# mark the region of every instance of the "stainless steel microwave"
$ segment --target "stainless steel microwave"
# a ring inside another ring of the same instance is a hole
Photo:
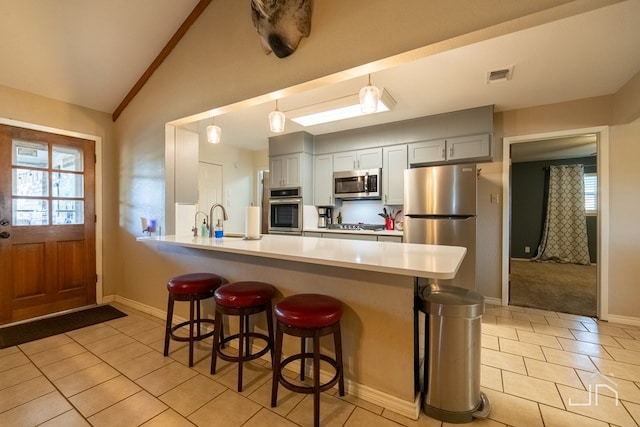
[[[334,197],[337,199],[354,200],[359,199],[381,199],[381,169],[368,169],[366,170],[358,170],[334,172]]]

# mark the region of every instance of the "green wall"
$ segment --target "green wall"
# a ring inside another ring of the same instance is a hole
[[[512,201],[511,234],[511,257],[527,259],[535,256],[542,233],[545,210],[547,168],[551,165],[561,165],[584,164],[586,173],[596,172],[596,156],[592,157],[513,163],[512,168]],[[593,264],[597,261],[597,216],[587,216],[587,228],[590,258]],[[530,253],[525,252],[525,246],[530,246]]]

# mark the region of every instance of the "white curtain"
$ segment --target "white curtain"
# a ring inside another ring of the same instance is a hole
[[[551,261],[589,265],[590,261],[584,203],[584,165],[564,165],[562,166],[551,166],[550,171],[547,209],[542,238],[538,248],[538,254],[532,259],[538,261]]]

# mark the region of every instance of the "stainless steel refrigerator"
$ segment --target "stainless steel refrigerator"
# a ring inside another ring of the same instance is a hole
[[[452,285],[472,289],[476,288],[476,225],[477,203],[477,168],[475,164],[464,164],[414,168],[405,170],[404,175],[404,242],[443,245],[463,246],[467,248],[467,253],[455,278],[450,280],[439,280],[438,283]]]

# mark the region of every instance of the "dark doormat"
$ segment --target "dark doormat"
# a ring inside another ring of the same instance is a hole
[[[70,331],[118,318],[126,316],[126,314],[109,305],[99,306],[70,313],[37,320],[16,325],[0,328],[0,349],[17,345]]]

